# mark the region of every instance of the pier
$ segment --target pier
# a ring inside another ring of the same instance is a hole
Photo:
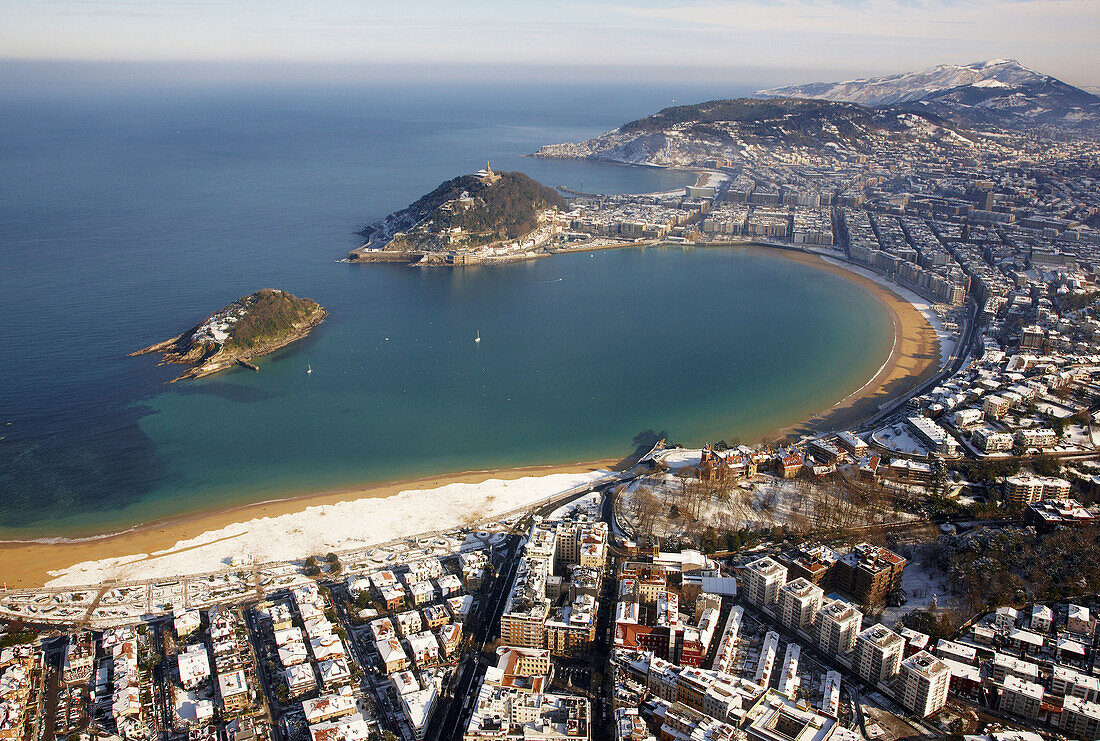
[[[377,262],[410,264],[418,261],[424,257],[425,252],[372,249],[363,246],[352,250],[348,253],[348,259],[353,262]]]

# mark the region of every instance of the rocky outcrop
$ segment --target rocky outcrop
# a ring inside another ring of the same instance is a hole
[[[160,353],[162,362],[192,366],[172,381],[208,376],[239,364],[252,367],[250,361],[280,349],[308,335],[327,315],[325,309],[311,299],[302,299],[280,290],[264,289],[235,301],[180,335],[133,352],[131,356]]]

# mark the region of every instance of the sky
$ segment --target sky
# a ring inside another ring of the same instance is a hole
[[[962,63],[1006,57],[1076,85],[1100,87],[1100,0],[623,0],[578,2],[549,0],[139,0],[0,0],[0,56],[7,70],[50,69],[110,74],[120,62],[184,76],[209,74],[215,68],[242,74],[319,78],[342,75],[369,78],[396,74],[439,78],[451,74],[571,79],[651,77],[665,82],[723,73],[763,85],[830,80],[907,71],[942,63]]]

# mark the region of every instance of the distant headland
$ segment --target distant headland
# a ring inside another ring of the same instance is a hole
[[[348,259],[353,262],[408,262],[425,265],[453,264],[456,253],[482,262],[530,251],[549,241],[555,230],[546,216],[555,211],[564,209],[564,200],[560,194],[520,172],[494,172],[488,164],[485,169],[448,180],[410,205],[363,229],[360,233],[366,243],[349,253]]]

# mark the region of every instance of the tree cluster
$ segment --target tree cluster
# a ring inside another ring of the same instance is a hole
[[[517,238],[534,230],[538,226],[537,217],[539,212],[548,208],[564,209],[564,201],[560,194],[519,172],[500,173],[500,179],[491,185],[482,188],[475,193],[473,204],[446,217],[441,213],[436,215],[441,222],[477,235],[485,242]]]
[[[929,635],[933,644],[941,639],[949,639],[956,633],[961,622],[957,613],[952,610],[943,610],[935,611],[919,609],[908,612],[902,619],[902,624],[911,629]]]
[[[1100,527],[1038,532],[1030,528],[983,529],[960,535],[944,535],[937,541],[939,566],[945,571],[949,588],[962,599],[969,612],[974,613],[1010,602],[1023,603],[1051,601],[1100,591],[1100,572],[1095,566],[1100,560]]]
[[[263,341],[283,337],[319,307],[313,300],[297,298],[285,292],[265,289],[251,295],[246,309],[233,325],[229,338],[226,343],[227,347],[250,348]]]

